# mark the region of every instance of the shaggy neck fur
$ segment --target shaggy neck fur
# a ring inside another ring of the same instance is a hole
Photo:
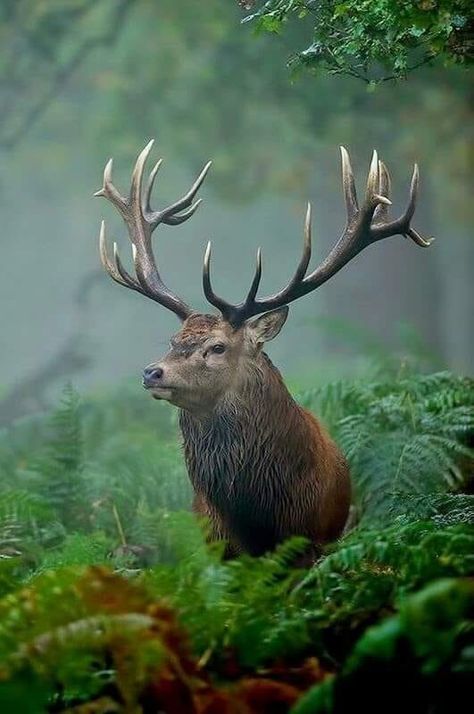
[[[241,543],[251,552],[263,551],[280,536],[275,531],[279,524],[284,527],[284,510],[291,506],[292,494],[298,485],[298,474],[306,474],[310,466],[307,445],[310,437],[304,413],[292,398],[285,386],[279,373],[265,353],[261,353],[249,371],[221,401],[211,415],[199,418],[184,410],[180,412],[180,424],[184,441],[184,451],[190,477],[196,493],[203,495],[208,503],[222,515]],[[255,547],[255,528],[259,531],[258,548]]]

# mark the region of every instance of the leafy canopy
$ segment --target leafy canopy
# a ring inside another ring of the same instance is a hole
[[[371,83],[404,78],[411,71],[437,58],[446,63],[472,64],[474,53],[472,36],[473,18],[472,3],[467,0],[426,0],[394,2],[390,0],[348,0],[344,2],[325,0],[268,0],[242,21],[255,23],[257,32],[281,33],[290,19],[297,18],[307,26],[311,41],[308,47],[295,53],[290,59],[289,65],[337,74],[345,74]],[[246,3],[247,8],[255,3]]]

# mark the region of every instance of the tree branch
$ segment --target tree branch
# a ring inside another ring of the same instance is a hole
[[[107,31],[99,36],[86,39],[70,59],[57,73],[51,85],[44,94],[27,113],[25,117],[13,131],[0,141],[0,147],[6,151],[11,150],[22,140],[42,116],[53,101],[62,90],[76,70],[80,67],[91,52],[100,47],[113,45],[117,38],[122,28],[128,12],[136,0],[121,0],[116,9]]]

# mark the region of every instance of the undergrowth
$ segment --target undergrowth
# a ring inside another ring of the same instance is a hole
[[[350,530],[310,570],[298,571],[290,565],[306,544],[296,537],[264,558],[223,561],[221,544],[206,545],[203,528],[189,512],[191,492],[181,456],[174,412],[165,406],[152,404],[126,386],[115,395],[101,395],[82,401],[69,386],[54,416],[25,419],[0,433],[0,706],[1,712],[288,712],[346,712],[349,706],[379,712],[381,701],[367,697],[375,678],[385,692],[384,711],[407,709],[402,693],[411,687],[413,712],[443,712],[465,694],[474,665],[474,498],[473,494],[474,383],[448,373],[424,375],[405,369],[355,381],[341,381],[298,395],[299,401],[321,416],[349,459],[355,491]]]

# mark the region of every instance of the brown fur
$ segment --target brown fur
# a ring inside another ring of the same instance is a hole
[[[293,535],[302,535],[319,545],[337,538],[342,531],[348,514],[350,489],[347,464],[328,434],[311,414],[297,405],[288,392],[278,371],[265,354],[261,352],[256,370],[248,382],[246,390],[238,396],[238,404],[227,403],[207,420],[195,419],[187,410],[180,413],[180,423],[184,440],[184,452],[189,474],[196,493],[194,507],[197,512],[210,518],[214,537],[228,539],[235,550],[258,555],[274,548],[276,544]]]
[[[213,538],[228,540],[230,553],[244,551],[256,556],[265,553],[290,536],[304,535],[317,547],[338,537],[342,531],[347,518],[350,496],[350,482],[346,461],[323,427],[310,413],[295,402],[286,388],[279,372],[262,349],[250,327],[235,330],[218,318],[194,315],[184,323],[182,331],[172,339],[170,352],[160,363],[170,384],[181,385],[186,380],[186,387],[163,397],[181,407],[180,418],[186,464],[195,493],[194,511],[211,519]],[[206,362],[208,345],[217,338],[226,340],[227,354]]]

